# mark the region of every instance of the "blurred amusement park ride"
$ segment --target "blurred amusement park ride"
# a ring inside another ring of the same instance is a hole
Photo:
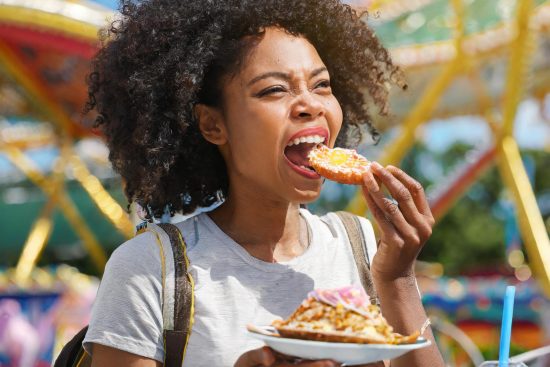
[[[87,95],[85,80],[91,58],[98,48],[98,30],[116,18],[116,2],[112,0],[0,0],[0,214],[0,266],[17,266],[0,275],[0,302],[20,289],[39,287],[41,278],[59,296],[58,285],[83,277],[67,276],[67,269],[46,274],[35,267],[47,245],[57,262],[88,254],[100,275],[106,262],[106,253],[133,235],[137,217],[126,214],[120,179],[112,172],[107,158],[108,152],[92,128],[94,116],[81,114]],[[369,12],[364,17],[391,52],[393,60],[404,69],[409,88],[406,92],[395,90],[391,92],[391,116],[376,120],[378,130],[392,132],[393,139],[382,147],[374,158],[384,164],[398,164],[415,143],[418,129],[430,120],[464,116],[477,116],[485,121],[492,132],[492,143],[467,162],[429,198],[435,216],[438,221],[488,168],[495,165],[513,198],[523,241],[536,282],[518,292],[518,312],[532,325],[550,324],[549,316],[537,311],[548,307],[550,292],[550,240],[513,133],[519,103],[528,98],[543,104],[550,91],[550,1],[533,0],[348,0],[349,5]],[[485,279],[479,283],[468,279],[427,278],[421,283],[428,308],[442,310],[464,320],[486,320],[493,323],[500,309],[498,290],[506,286],[501,278]],[[523,347],[535,348],[548,339],[539,328],[524,335],[536,336]],[[364,215],[367,207],[359,194],[349,202],[348,210]],[[464,322],[462,330],[484,329]],[[482,332],[475,341],[483,341],[487,335]],[[453,363],[460,366],[460,355]],[[3,336],[0,332],[0,357]]]

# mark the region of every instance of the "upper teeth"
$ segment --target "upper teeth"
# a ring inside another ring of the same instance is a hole
[[[299,138],[296,138],[288,143],[287,146],[297,145],[301,143],[314,143],[316,144],[323,143],[325,139],[324,137],[317,135],[313,135],[309,136],[303,136]]]

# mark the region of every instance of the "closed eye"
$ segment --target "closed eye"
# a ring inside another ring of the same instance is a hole
[[[264,89],[255,95],[258,97],[262,97],[265,96],[270,95],[281,92],[286,92],[286,89],[283,87],[278,85],[276,86],[272,86],[265,89]]]
[[[326,94],[332,94],[332,90],[330,87],[330,81],[326,79],[325,80],[321,80],[319,83],[315,84],[315,88],[312,89],[315,91],[317,91],[317,93]]]
[[[327,88],[331,88],[331,85],[329,80],[323,80],[321,81],[315,85],[316,90],[318,88],[324,89]]]

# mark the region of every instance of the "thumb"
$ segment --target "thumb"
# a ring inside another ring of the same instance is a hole
[[[266,346],[261,348],[248,351],[241,355],[238,359],[234,366],[235,367],[245,367],[262,366],[267,367],[272,366],[275,361],[275,358],[270,348]]]

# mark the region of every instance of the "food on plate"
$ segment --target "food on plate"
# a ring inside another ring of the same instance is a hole
[[[345,184],[362,184],[362,176],[370,163],[367,159],[359,154],[354,150],[339,148],[335,148],[331,149],[324,145],[319,145],[310,150],[308,155],[309,163],[318,174],[334,181]]]
[[[329,290],[316,290],[309,293],[307,297],[287,320],[276,320],[272,324],[281,336],[290,338],[332,342],[371,344],[408,344],[416,342],[422,332],[418,331],[410,335],[406,336],[393,332],[393,329],[382,315],[379,306],[371,304],[365,291],[359,286],[350,286],[342,288]]]

